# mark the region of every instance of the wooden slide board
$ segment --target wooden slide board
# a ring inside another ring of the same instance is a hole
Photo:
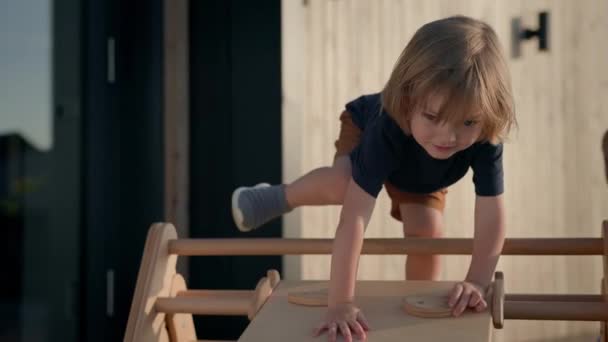
[[[356,302],[364,312],[372,329],[368,333],[368,341],[390,342],[395,341],[410,341],[423,342],[427,341],[478,342],[491,342],[492,330],[492,318],[489,310],[480,313],[468,312],[459,317],[439,318],[420,318],[406,314],[402,307],[404,297],[410,295],[445,294],[454,286],[455,282],[407,281],[358,281]],[[295,281],[283,280],[278,286],[240,337],[239,342],[257,342],[262,341],[271,342],[288,341],[292,342],[325,341],[326,337],[316,338],[312,337],[312,331],[324,316],[326,308],[296,305],[288,302],[287,297],[289,292],[298,291],[317,291],[327,286],[326,282],[312,281]]]

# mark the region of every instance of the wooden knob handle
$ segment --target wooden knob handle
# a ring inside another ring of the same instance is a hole
[[[492,318],[494,327],[498,329],[502,329],[504,324],[504,303],[505,299],[504,284],[504,277],[502,272],[495,272],[495,279],[492,290]]]
[[[258,283],[255,289],[253,294],[248,312],[248,316],[249,320],[253,319],[266,300],[272,292],[272,288],[270,285],[270,281],[267,277],[263,277]]]
[[[280,275],[278,271],[272,269],[267,272],[267,276],[262,278],[258,283],[255,289],[253,294],[248,312],[248,316],[249,320],[252,320],[272,293],[274,288],[279,284],[280,280]]]
[[[270,281],[270,284],[273,289],[278,285],[281,280],[280,274],[277,270],[273,269],[267,271],[267,277]]]

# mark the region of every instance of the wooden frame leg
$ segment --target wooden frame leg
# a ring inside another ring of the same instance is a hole
[[[604,301],[608,303],[608,220],[604,220],[602,226],[602,233],[604,249],[603,262],[603,276],[601,286],[601,292],[603,296]],[[608,322],[602,320],[601,325],[601,342],[608,342]],[[608,167],[607,172],[608,174]]]
[[[498,329],[502,329],[504,326],[504,309],[505,301],[504,280],[504,276],[502,272],[495,272],[495,279],[491,289],[491,296],[488,298],[491,298],[491,308],[492,317],[494,328]]]
[[[166,314],[166,322],[169,335],[171,342],[192,341],[198,341],[197,337],[192,314],[178,313],[180,314]],[[186,281],[180,273],[174,275],[171,290],[170,297],[177,297],[179,292],[187,290]]]
[[[176,271],[177,255],[170,255],[168,246],[170,240],[177,239],[177,234],[173,225],[166,223],[155,223],[149,230],[143,254],[127,325],[124,342],[169,342],[169,337],[165,322],[165,314],[156,312],[154,306],[157,297],[168,297],[171,291],[171,287]]]
[[[600,342],[608,342],[608,337],[607,326],[608,326],[607,322],[603,321],[601,322],[600,323],[600,335],[601,337]],[[602,295],[604,299],[604,301],[608,301],[607,299],[606,282],[606,278],[602,278],[601,283]]]

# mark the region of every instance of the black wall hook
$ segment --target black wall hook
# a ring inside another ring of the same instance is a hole
[[[512,57],[516,58],[521,55],[521,47],[522,41],[538,38],[538,49],[541,51],[549,51],[550,16],[548,12],[542,12],[538,14],[539,27],[535,30],[522,27],[521,18],[513,18],[511,24],[511,37]]]

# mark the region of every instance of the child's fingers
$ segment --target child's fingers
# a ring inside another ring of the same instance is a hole
[[[363,313],[364,312],[359,311],[357,315],[357,321],[362,327],[365,331],[369,331],[370,329],[368,322],[366,318]]]
[[[449,296],[449,300],[448,303],[449,307],[453,307],[457,303],[461,296],[463,291],[463,286],[460,282],[454,286],[450,292]]]
[[[456,316],[460,315],[467,307],[469,305],[470,297],[471,296],[470,292],[463,292],[458,303],[455,307],[452,313]]]
[[[315,337],[319,337],[317,336],[321,335],[324,330],[328,329],[328,324],[325,322],[324,322],[320,324],[313,330],[313,336]]]
[[[481,295],[479,292],[475,291],[473,291],[468,306],[471,307],[475,307],[480,303],[478,302],[482,301]]]
[[[351,330],[360,340],[365,340],[366,338],[366,334],[363,327],[362,328],[361,324],[356,321],[349,321],[348,323]]]
[[[486,301],[482,300],[475,306],[475,310],[478,312],[480,312],[486,309],[487,307],[488,306]]]
[[[340,322],[339,324],[340,330],[345,342],[352,342],[352,336],[349,325],[345,322]]]
[[[328,328],[328,341],[332,342],[336,342],[337,338],[337,327],[336,323],[331,323]]]

